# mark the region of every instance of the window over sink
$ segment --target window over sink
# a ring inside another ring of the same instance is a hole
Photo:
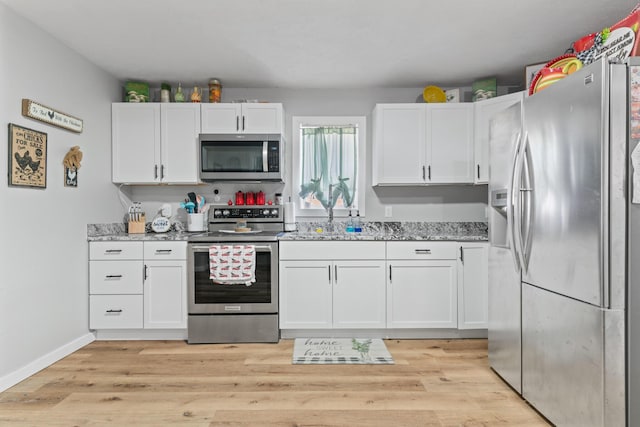
[[[329,195],[329,187],[331,184],[332,202],[335,216],[347,216],[349,210],[358,211],[364,216],[364,206],[366,123],[366,117],[293,117],[293,171],[294,182],[293,197],[297,215],[302,217],[325,216],[330,202]]]

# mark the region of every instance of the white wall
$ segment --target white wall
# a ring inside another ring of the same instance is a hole
[[[417,221],[486,221],[487,185],[475,186],[468,185],[416,187],[389,187],[371,188],[371,146],[372,130],[371,113],[376,103],[395,102],[403,102],[412,103],[420,100],[423,88],[354,89],[350,90],[326,89],[261,89],[223,88],[223,102],[229,102],[240,99],[254,99],[283,103],[285,111],[285,134],[287,141],[287,177],[285,186],[269,185],[216,184],[190,188],[186,187],[133,187],[127,194],[137,200],[144,202],[148,209],[154,210],[163,202],[173,202],[175,208],[177,203],[185,198],[188,191],[194,191],[204,195],[209,201],[213,200],[213,188],[220,189],[222,203],[233,197],[233,192],[240,190],[244,191],[263,190],[269,198],[273,193],[282,191],[285,199],[299,188],[292,186],[291,170],[292,116],[366,116],[367,127],[366,216],[366,220]],[[385,219],[385,208],[388,204],[392,206],[393,216]]]
[[[0,3],[0,109],[2,144],[0,148],[0,186],[1,214],[0,271],[0,391],[91,339],[88,333],[88,278],[86,228],[87,223],[119,221],[122,214],[116,188],[110,181],[110,103],[120,99],[120,85],[118,81],[10,10]],[[48,133],[47,186],[45,190],[7,186],[8,158],[7,128],[11,123]],[[21,116],[21,98],[28,98],[84,120],[84,132],[77,134]],[[74,145],[79,145],[84,155],[77,188],[64,188],[62,160],[67,151]]]

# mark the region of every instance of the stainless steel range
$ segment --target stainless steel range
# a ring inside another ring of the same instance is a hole
[[[188,264],[190,269],[188,280],[188,343],[278,342],[279,338],[278,317],[278,249],[277,234],[284,230],[282,206],[216,206],[209,210],[209,232],[194,235],[189,239]],[[214,284],[210,277],[209,247],[220,244],[243,245],[254,245],[256,253],[255,262],[255,282],[249,286],[242,284]],[[244,220],[252,231],[240,233],[234,231],[238,220]]]

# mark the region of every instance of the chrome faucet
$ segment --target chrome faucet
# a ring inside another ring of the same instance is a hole
[[[329,184],[328,201],[328,217],[329,227],[332,227],[333,219],[333,184]]]

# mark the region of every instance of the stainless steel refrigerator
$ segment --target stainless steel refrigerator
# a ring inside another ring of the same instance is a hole
[[[633,198],[634,189],[640,194],[640,160],[634,171],[634,153],[640,137],[640,67],[633,57],[627,64],[611,64],[604,60],[597,61],[493,117],[490,127],[489,229],[489,359],[492,368],[546,418],[556,425],[585,426],[640,426],[640,402],[636,397],[640,388],[640,344],[640,288],[640,204],[640,196]]]

